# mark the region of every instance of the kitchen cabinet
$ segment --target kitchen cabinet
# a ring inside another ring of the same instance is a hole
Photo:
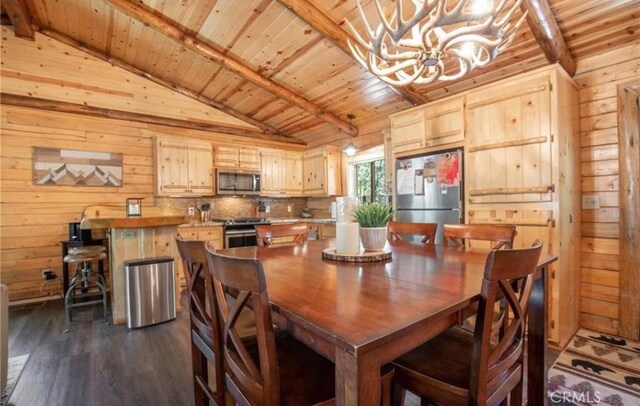
[[[163,196],[191,196],[214,195],[212,153],[212,144],[200,141],[179,139],[165,137],[157,137],[154,144],[156,195]]]
[[[258,148],[248,147],[236,147],[216,146],[214,153],[214,163],[216,167],[230,167],[234,168],[259,171],[261,166],[260,161],[260,152]]]
[[[515,240],[515,247],[530,246],[536,238],[543,241],[545,253],[559,256],[559,261],[550,266],[549,339],[564,347],[579,325],[580,219],[580,189],[578,101],[577,88],[571,79],[558,65],[486,86],[467,93],[465,110],[467,126],[464,144],[465,170],[466,220],[473,224],[515,224],[518,233]]]
[[[301,196],[303,193],[303,162],[302,153],[291,153],[287,152],[284,156],[283,160],[284,164],[284,187],[285,195],[290,196]]]
[[[303,183],[304,195],[309,196],[333,196],[342,194],[341,175],[341,152],[339,148],[331,146],[327,146],[310,150],[303,153]]]
[[[223,235],[223,230],[222,226],[214,226],[184,227],[178,227],[178,233],[184,240],[207,241],[212,243],[216,249],[220,249],[224,248]],[[176,266],[179,271],[180,278],[179,282],[182,289],[186,288],[186,280],[183,265],[181,260],[176,260]],[[176,256],[176,258],[180,258],[178,254]],[[176,254],[177,250],[177,245],[176,247]]]
[[[455,97],[442,102],[431,103],[428,109],[424,110],[425,119],[424,132],[425,141],[423,146],[426,148],[437,146],[442,146],[447,144],[458,143],[464,141],[465,132],[464,123],[464,97]]]
[[[419,149],[424,148],[425,144],[425,119],[423,110],[411,110],[410,112],[397,115],[390,116],[391,124],[392,148],[393,154],[400,154],[406,152],[410,152]]]
[[[285,162],[284,153],[280,151],[276,151],[264,150],[261,155],[261,161],[262,165],[261,172],[261,195],[268,196],[281,196],[285,194],[285,181],[284,177],[285,173]]]

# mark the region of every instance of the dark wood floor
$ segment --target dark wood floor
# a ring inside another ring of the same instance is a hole
[[[11,308],[9,324],[9,357],[30,354],[30,358],[10,400],[10,404],[19,406],[130,405],[192,405],[192,383],[190,375],[190,346],[188,340],[188,312],[178,312],[177,320],[159,325],[132,331],[127,329],[126,325],[105,325],[99,308],[82,310],[71,326],[70,332],[66,333],[62,301],[51,301],[44,303]],[[418,405],[418,399],[407,395],[405,405]],[[551,365],[558,355],[558,351],[551,351],[547,364]]]

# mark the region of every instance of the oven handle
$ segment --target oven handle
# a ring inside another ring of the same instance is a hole
[[[225,231],[224,235],[235,236],[252,236],[256,235],[256,233],[255,229],[253,230],[235,230]]]

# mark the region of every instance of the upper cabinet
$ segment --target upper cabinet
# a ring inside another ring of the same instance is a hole
[[[197,196],[214,194],[212,154],[212,145],[206,142],[191,140],[185,140],[167,137],[157,137],[154,145],[156,174],[155,178],[156,184],[156,195],[167,196]]]
[[[341,150],[336,147],[328,146],[310,150],[303,153],[303,182],[304,194],[308,196],[334,196],[342,194],[341,179]]]
[[[257,148],[249,147],[237,147],[215,146],[214,162],[216,167],[228,167],[258,171],[261,169],[260,158],[260,152]]]
[[[449,144],[460,143],[464,140],[464,97],[455,97],[442,102],[437,102],[391,116],[391,151],[396,155],[407,155],[422,149]]]
[[[287,152],[284,156],[284,190],[286,195],[291,196],[301,196],[303,193],[303,158],[301,152]]]
[[[261,155],[261,161],[262,165],[261,172],[261,195],[268,196],[281,196],[285,194],[285,183],[284,174],[285,170],[284,161],[284,154],[282,151],[272,150],[264,150]]]
[[[470,203],[534,202],[551,201],[553,187],[552,174],[551,87],[549,74],[541,77],[517,80],[479,92],[472,92],[467,97],[467,121],[468,125],[466,146],[467,185]]]

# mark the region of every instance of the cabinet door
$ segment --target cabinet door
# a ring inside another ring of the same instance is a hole
[[[461,97],[440,103],[430,104],[425,111],[425,147],[437,146],[464,141],[464,99]]]
[[[157,170],[156,177],[157,193],[166,195],[171,194],[181,194],[188,193],[189,182],[188,167],[188,143],[174,140],[157,140],[156,161]]]
[[[191,193],[196,194],[214,194],[213,175],[213,165],[212,148],[211,144],[205,143],[199,143],[189,142],[188,166],[189,180],[189,188]]]
[[[261,182],[262,194],[267,195],[284,195],[284,169],[283,156],[280,154],[269,152],[270,153],[263,152],[261,159],[262,159]]]
[[[324,153],[321,151],[316,151],[312,153],[305,154],[303,162],[304,182],[304,195],[326,195],[325,180],[326,173],[325,166],[326,158]]]
[[[238,166],[243,169],[254,170],[260,170],[261,165],[260,162],[260,153],[257,148],[245,147],[241,147],[238,151]]]
[[[466,179],[470,203],[535,202],[552,200],[552,180],[550,95],[549,76],[539,78],[529,79],[467,95],[467,135],[465,139],[466,157]]]
[[[393,117],[391,121],[392,149],[395,154],[412,151],[416,149],[424,148],[425,144],[425,125],[424,112],[421,110],[414,112],[408,113],[404,115]]]
[[[178,234],[185,240],[198,240],[198,228],[193,228],[179,227],[178,230]]]
[[[302,158],[301,154],[287,154],[284,158],[284,190],[287,195],[302,195],[303,191],[303,171]]]
[[[205,227],[198,231],[198,235],[197,239],[201,241],[207,241],[212,243],[216,249],[220,249],[224,248],[223,245],[223,239],[222,235],[223,235],[222,227]]]
[[[215,166],[220,167],[238,167],[239,163],[239,152],[238,148],[227,147],[217,146],[215,147],[214,162]]]

